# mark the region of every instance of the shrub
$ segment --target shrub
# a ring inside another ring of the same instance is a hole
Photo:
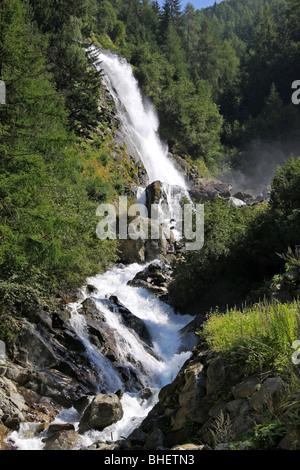
[[[105,201],[113,196],[114,192],[113,188],[111,184],[105,181],[98,178],[89,178],[87,181],[86,186],[87,194],[89,199],[95,202],[99,202],[100,203]]]
[[[295,159],[293,156],[284,166],[278,168],[277,172],[272,182],[271,189],[271,195],[270,202],[273,209],[280,211],[286,214],[290,213],[294,210],[300,210],[300,158]]]
[[[7,315],[1,315],[0,318],[0,340],[5,342],[6,346],[9,346],[15,342],[17,338],[20,328],[18,321],[14,317]]]

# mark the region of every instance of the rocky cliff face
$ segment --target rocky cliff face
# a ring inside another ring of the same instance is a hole
[[[192,449],[197,450],[208,449],[228,450],[232,448],[244,450],[249,449],[249,440],[253,437],[256,426],[263,423],[266,409],[275,409],[286,390],[287,384],[280,378],[274,376],[271,372],[246,376],[241,368],[233,364],[232,360],[219,356],[213,351],[207,349],[205,342],[200,341],[193,351],[193,356],[183,367],[173,382],[162,389],[159,395],[159,401],[138,429],[128,437],[127,442],[132,449]],[[283,449],[297,448],[300,443],[300,436],[296,429],[286,429],[278,440],[276,447]],[[139,434],[140,439],[136,441]]]

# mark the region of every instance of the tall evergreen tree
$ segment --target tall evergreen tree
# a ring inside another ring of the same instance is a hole
[[[98,99],[100,87],[100,75],[97,71],[85,48],[86,44],[86,36],[90,29],[85,27],[88,16],[89,0],[48,0],[44,1],[38,0],[30,0],[34,20],[38,26],[39,30],[47,36],[49,42],[47,54],[51,64],[54,77],[58,89],[64,97],[69,111],[69,119],[71,127],[80,135],[87,135],[96,124],[99,117],[98,108]]]
[[[182,33],[181,32],[181,28],[182,24],[181,22],[182,18],[180,0],[166,0],[162,8],[161,20],[160,29],[160,33],[163,41],[165,38],[169,25],[172,24],[178,34]]]

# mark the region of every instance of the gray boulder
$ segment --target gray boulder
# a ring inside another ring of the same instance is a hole
[[[101,394],[96,396],[87,408],[84,413],[80,422],[79,427],[79,433],[81,434],[86,432],[90,430],[96,430],[101,431],[108,426],[120,420],[123,416],[123,411],[121,403],[119,397],[115,394]]]
[[[281,378],[275,378],[270,378],[265,381],[261,386],[259,390],[251,397],[250,401],[250,405],[254,410],[258,410],[265,405],[277,403],[283,393],[285,389],[285,385]]]
[[[198,203],[202,202],[203,203],[208,201],[212,201],[218,198],[230,199],[232,187],[228,183],[224,183],[215,179],[200,178],[196,180],[194,186],[190,192],[190,196]]]

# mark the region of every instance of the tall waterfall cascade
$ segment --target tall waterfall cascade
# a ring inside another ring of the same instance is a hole
[[[125,266],[117,266],[106,272],[87,279],[87,284],[93,285],[95,289],[91,295],[85,285],[82,289],[80,299],[67,307],[71,310],[70,326],[84,345],[91,364],[98,370],[99,382],[99,393],[114,393],[121,389],[123,393],[121,400],[124,415],[120,421],[101,431],[89,431],[81,436],[81,447],[87,446],[100,439],[104,441],[128,436],[141,422],[157,402],[159,390],[173,380],[186,360],[190,357],[191,352],[179,352],[181,343],[180,330],[192,320],[191,316],[176,314],[171,307],[141,287],[133,287],[127,284],[140,271],[146,267],[136,264]],[[131,66],[123,59],[115,55],[99,51],[97,55],[104,73],[104,81],[116,104],[117,110],[125,130],[135,146],[147,172],[150,183],[158,180],[162,182],[169,201],[178,204],[178,194],[187,190],[184,178],[169,159],[167,149],[158,136],[158,119],[152,104],[143,98],[133,74]],[[110,362],[90,340],[85,317],[80,310],[82,302],[91,296],[113,335],[117,346],[119,356],[117,364]],[[119,312],[108,307],[108,300],[114,295],[133,315],[144,322],[151,336],[151,347],[147,345],[129,328],[123,323]],[[23,423],[18,431],[14,431],[9,437],[9,441],[22,450],[31,449],[43,449],[43,435],[36,436],[33,423]],[[152,393],[149,399],[142,399],[138,391],[119,374],[118,366],[133,369],[143,387],[152,389]],[[55,423],[73,422],[78,430],[80,415],[72,408],[61,413],[55,419]],[[140,187],[138,195],[140,202],[144,201],[145,194]]]
[[[159,123],[157,114],[152,103],[142,95],[130,64],[123,58],[109,52],[98,51],[96,55],[99,62],[99,67],[104,73],[103,80],[114,101],[120,121],[127,138],[136,150],[146,170],[150,184],[155,181],[160,181],[166,201],[162,198],[159,203],[160,209],[159,223],[166,223],[166,215],[163,210],[164,202],[167,202],[169,220],[176,219],[176,210],[184,196],[191,203],[186,181],[184,177],[175,167],[168,155],[168,146],[161,141],[158,133]],[[145,188],[137,188],[137,201],[143,205],[146,201]],[[176,230],[173,235],[178,238]]]
[[[122,124],[127,135],[139,153],[142,162],[147,172],[150,183],[158,180],[165,184],[187,188],[183,175],[176,169],[171,161],[168,157],[168,147],[161,142],[158,133],[159,121],[153,105],[148,100],[144,99],[133,73],[131,65],[124,59],[110,53],[105,53],[99,50],[98,54],[99,66],[104,72],[104,82],[113,97]]]

